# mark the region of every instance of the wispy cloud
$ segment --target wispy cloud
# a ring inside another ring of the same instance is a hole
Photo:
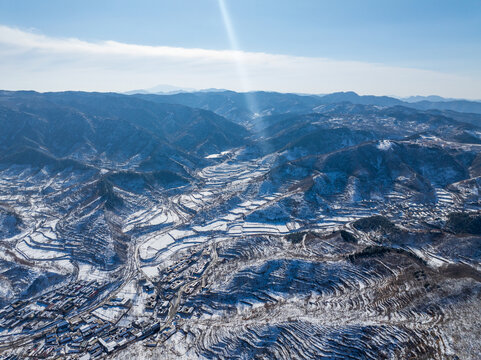
[[[323,58],[301,57],[233,50],[217,50],[129,44],[114,41],[90,42],[72,38],[57,38],[0,25],[0,89],[32,89],[43,91],[68,90],[124,91],[136,88],[148,88],[163,82],[190,88],[208,88],[212,87],[242,90],[246,85],[240,83],[236,67],[240,57],[252,90],[260,89],[273,91],[323,93],[335,91],[352,90],[362,93],[406,95],[419,94],[437,94],[454,97],[478,98],[481,91],[481,77],[469,77],[419,69],[405,68],[353,61],[341,61]]]

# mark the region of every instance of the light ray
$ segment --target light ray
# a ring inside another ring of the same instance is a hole
[[[240,49],[238,43],[229,13],[224,0],[218,0],[218,3],[227,35],[229,39],[231,49],[235,57],[235,61],[237,73],[241,87],[245,95],[247,105],[249,109],[254,115],[254,117],[259,116],[259,111],[254,94],[249,92],[253,90],[250,82],[250,78],[244,65],[243,53]]]

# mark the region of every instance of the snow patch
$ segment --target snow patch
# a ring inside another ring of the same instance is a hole
[[[388,150],[392,148],[393,144],[391,141],[387,140],[381,140],[377,146],[376,146],[379,150],[383,150],[384,151]]]

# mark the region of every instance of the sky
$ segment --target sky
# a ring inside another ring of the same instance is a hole
[[[91,91],[124,91],[150,88],[160,84],[199,89],[220,88],[240,91],[259,90],[305,93],[328,93],[338,91],[355,91],[361,94],[405,96],[434,94],[447,97],[481,99],[481,1],[477,0],[362,0],[135,0],[70,1],[66,0],[0,0],[0,88],[12,90],[29,89],[40,91],[80,90]]]

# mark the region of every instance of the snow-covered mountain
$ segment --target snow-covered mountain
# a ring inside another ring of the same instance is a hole
[[[244,94],[227,91],[181,93],[172,95],[65,92],[47,93],[1,91],[0,96],[0,312],[0,356],[7,358],[187,358],[386,358],[475,359],[479,351],[479,327],[481,283],[481,115],[413,105],[393,98],[358,95],[352,92],[317,96],[260,92]]]

